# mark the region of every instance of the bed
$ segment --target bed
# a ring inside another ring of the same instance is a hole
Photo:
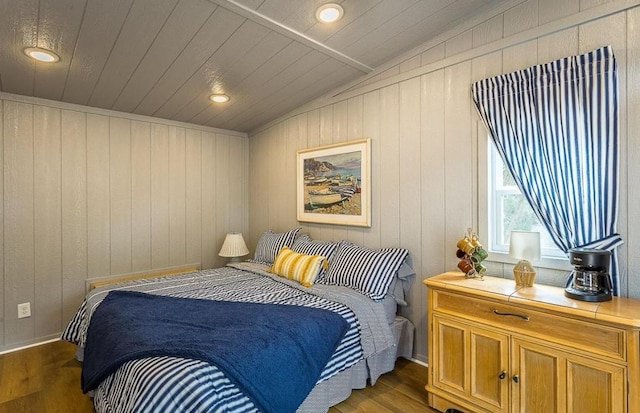
[[[227,412],[326,412],[330,406],[348,398],[352,390],[374,384],[380,375],[393,369],[396,357],[412,357],[413,326],[408,320],[395,314],[415,276],[407,261],[407,253],[397,249],[369,250],[347,242],[334,243],[322,242],[298,235],[297,230],[276,234],[268,231],[261,237],[252,260],[219,268],[99,285],[90,291],[62,335],[63,339],[77,344],[77,358],[83,362],[83,390],[93,395],[96,412],[188,411]],[[322,256],[314,280],[285,276],[273,271],[286,249],[297,258]],[[250,319],[249,323],[227,333],[221,331],[225,326]],[[363,277],[353,275],[363,271],[376,274],[363,285]],[[139,345],[140,336],[154,343],[151,349]],[[175,346],[176,337],[189,338],[190,344]],[[396,262],[370,260],[381,256],[389,257],[394,254]],[[172,333],[158,333],[162,345],[155,345],[155,332],[165,330]],[[217,333],[203,332],[199,342],[200,324]],[[380,270],[393,275],[380,283]],[[283,319],[283,326],[269,324],[271,319]],[[220,347],[220,343],[233,347],[233,352]],[[113,353],[122,346],[126,353]],[[176,320],[188,327],[184,332]],[[256,333],[269,336],[253,338]],[[159,326],[167,319],[171,324]],[[294,358],[300,352],[301,361]]]

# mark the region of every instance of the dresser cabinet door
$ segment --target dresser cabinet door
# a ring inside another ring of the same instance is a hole
[[[480,328],[474,325],[435,315],[434,320],[434,330],[436,347],[434,353],[435,357],[433,369],[433,385],[474,403],[489,411],[496,412],[507,412],[509,407],[509,339],[507,335]]]
[[[581,412],[590,413],[603,412],[622,413],[627,412],[626,406],[627,382],[625,375],[626,369],[620,366],[583,358],[574,357],[567,358],[567,374],[566,378],[567,388],[567,412]]]
[[[514,338],[513,343],[513,352],[512,400],[513,412],[544,413],[624,413],[626,405],[626,384],[624,367],[578,356],[561,350]]]

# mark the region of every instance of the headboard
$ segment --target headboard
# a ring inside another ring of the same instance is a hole
[[[101,286],[118,282],[140,279],[157,277],[166,275],[170,275],[193,272],[200,270],[200,264],[188,264],[186,265],[170,267],[138,272],[116,275],[112,275],[105,277],[86,279],[86,289],[88,291]]]

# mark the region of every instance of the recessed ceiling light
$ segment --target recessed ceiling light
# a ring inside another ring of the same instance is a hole
[[[230,99],[231,98],[227,95],[223,94],[214,94],[209,97],[209,99],[212,101],[218,103],[225,103],[229,101]]]
[[[316,12],[316,18],[321,22],[326,23],[330,23],[334,22],[338,20],[343,16],[344,12],[343,8],[339,5],[334,3],[328,3],[319,7]]]
[[[25,54],[34,59],[43,62],[49,63],[58,62],[60,59],[58,55],[51,51],[42,48],[36,47],[24,48]]]

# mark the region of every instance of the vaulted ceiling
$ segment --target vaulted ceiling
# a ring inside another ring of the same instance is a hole
[[[266,123],[307,102],[369,73],[382,64],[439,35],[464,19],[496,5],[500,0],[337,0],[344,10],[344,18],[333,24],[319,23],[315,17],[316,8],[329,1],[313,0],[0,0],[0,91],[246,132]],[[58,63],[37,63],[25,55],[24,48],[37,46],[51,50],[61,56]],[[232,99],[225,104],[213,104],[208,97],[215,92],[225,93]]]

